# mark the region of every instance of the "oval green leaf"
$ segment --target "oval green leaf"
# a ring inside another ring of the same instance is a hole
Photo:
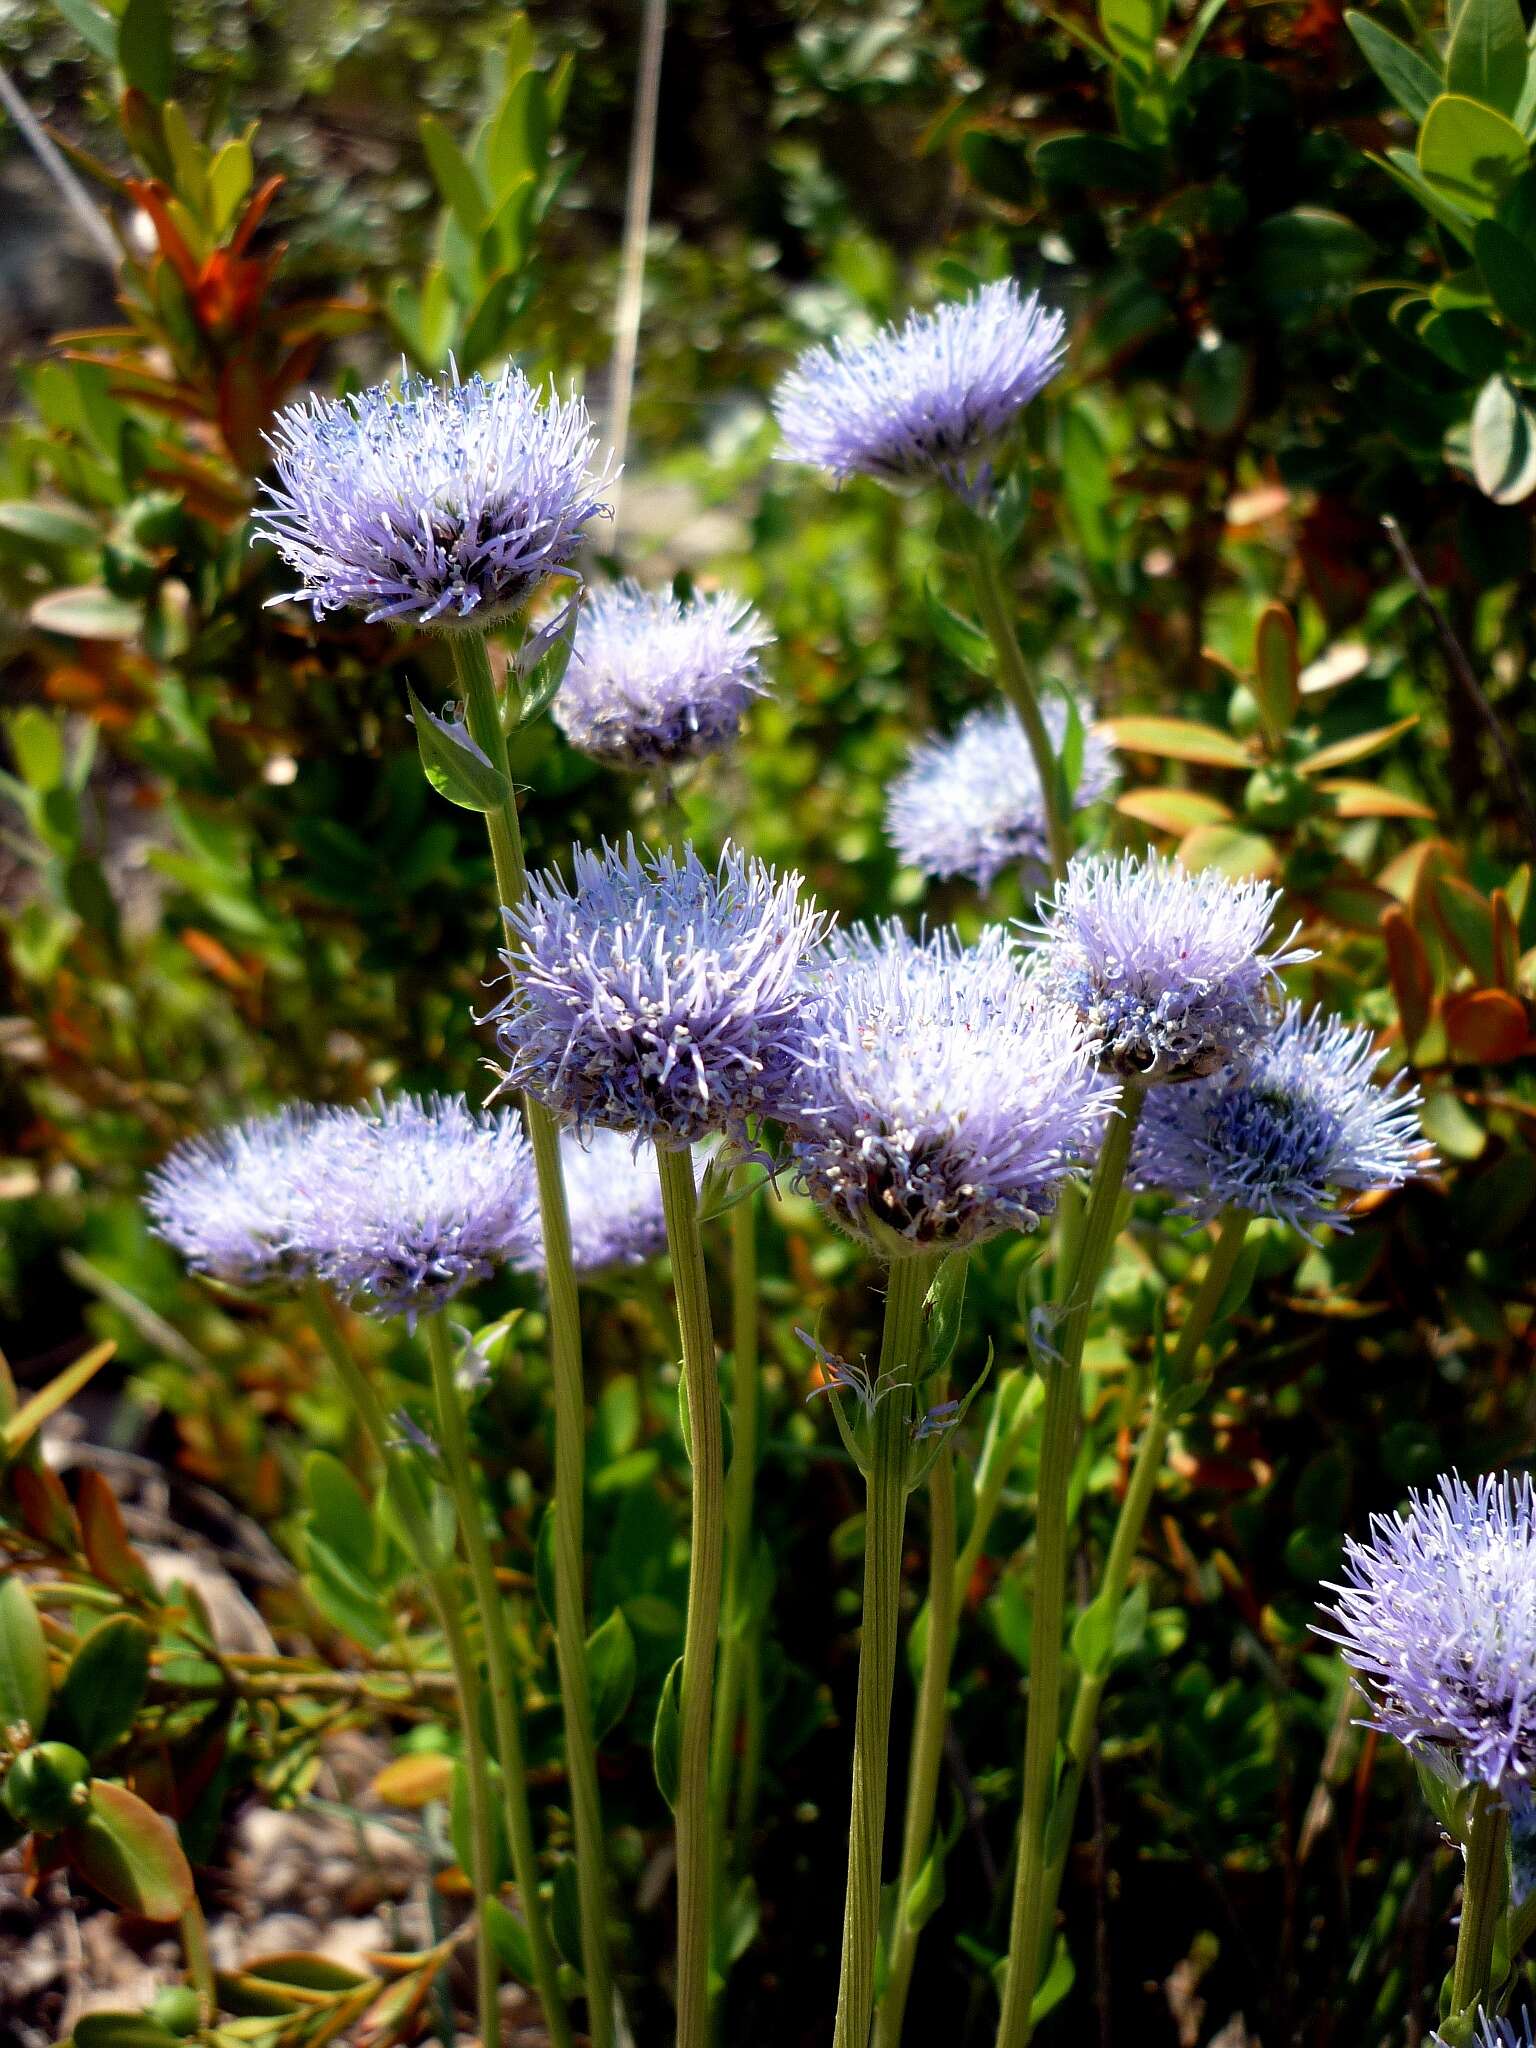
[[[72,1866],[119,1909],[156,1922],[176,1921],[195,1897],[191,1870],[173,1825],[126,1788],[104,1781],[95,1781],[85,1817],[62,1838]]]

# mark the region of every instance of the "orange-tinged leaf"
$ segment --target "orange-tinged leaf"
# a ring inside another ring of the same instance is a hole
[[[71,1865],[120,1910],[157,1922],[176,1921],[196,1897],[191,1870],[173,1825],[125,1788],[99,1779],[91,1784],[89,1804],[82,1819],[62,1836]]]
[[[1419,921],[1416,899],[1432,873],[1458,869],[1461,863],[1458,851],[1443,839],[1426,838],[1415,842],[1388,861],[1378,873],[1378,883],[1401,902],[1408,904],[1415,921]]]
[[[0,1431],[0,1460],[13,1458],[49,1417],[71,1400],[116,1350],[115,1341],[107,1340],[93,1347],[26,1401]]]
[[[1299,704],[1297,637],[1294,620],[1285,606],[1271,602],[1260,615],[1255,632],[1255,674],[1252,687],[1266,735],[1273,746],[1278,747],[1289,732]]]
[[[1500,1064],[1523,1056],[1531,1048],[1532,1038],[1526,1009],[1517,997],[1502,989],[1484,988],[1454,996],[1446,1001],[1443,1012],[1445,1031],[1454,1058],[1486,1064]]]
[[[1432,820],[1435,814],[1432,809],[1418,800],[1371,782],[1329,777],[1319,781],[1318,787],[1334,798],[1334,812],[1340,819],[1386,818],[1405,818]]]
[[[1099,730],[1113,745],[1123,751],[1148,753],[1171,759],[1235,769],[1249,769],[1254,764],[1246,748],[1230,734],[1215,727],[1191,721],[1155,716],[1128,716],[1100,721]]]
[[[251,975],[238,959],[215,936],[193,927],[187,927],[180,934],[181,942],[197,961],[228,986],[239,991],[251,986]]]
[[[1122,814],[1164,832],[1182,834],[1199,825],[1229,822],[1233,815],[1230,807],[1212,796],[1189,790],[1146,787],[1124,791],[1115,801],[1115,808]]]
[[[54,1550],[73,1558],[83,1551],[82,1533],[62,1482],[52,1469],[39,1462],[33,1465],[21,1464],[9,1474],[9,1485],[24,1525],[30,1534]]]
[[[1415,713],[1388,725],[1332,743],[1319,749],[1299,765],[1302,772],[1311,775],[1319,775],[1368,757],[1387,748],[1419,722]]]
[[[1386,949],[1388,969],[1407,1046],[1412,1049],[1423,1034],[1429,1021],[1434,998],[1433,974],[1421,939],[1403,910],[1395,905],[1382,914],[1381,926]]]
[[[1380,888],[1363,878],[1347,875],[1314,891],[1310,899],[1320,913],[1346,929],[1375,933],[1384,914],[1394,906],[1392,899]]]
[[[156,1600],[156,1589],[144,1561],[130,1542],[112,1489],[101,1473],[89,1468],[82,1471],[76,1490],[76,1511],[80,1521],[86,1557],[96,1575],[109,1587]]]
[[[453,1776],[453,1759],[445,1754],[431,1753],[398,1758],[381,1769],[372,1782],[371,1791],[385,1803],[408,1808],[420,1808],[433,1801],[444,1801],[450,1796]]]
[[[1191,869],[1214,868],[1233,878],[1266,877],[1277,872],[1280,864],[1277,851],[1268,839],[1232,825],[1213,824],[1196,827],[1178,847],[1178,858]]]

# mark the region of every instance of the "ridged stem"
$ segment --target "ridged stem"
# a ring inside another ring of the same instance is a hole
[[[584,1496],[586,1419],[579,1304],[556,1125],[544,1106],[525,1094],[521,1104],[534,1157],[545,1259],[555,1420],[554,1486],[556,1651],[576,1851],[579,1918],[591,2048],[614,2048],[614,1999],[607,1924],[606,1854],[587,1670],[584,1577]],[[485,644],[476,632],[458,632],[451,640],[470,735],[508,780],[507,799],[486,817],[500,906],[515,907],[526,893],[526,874],[515,795],[511,791],[507,744]]]
[[[939,1261],[933,1255],[900,1255],[890,1262],[875,1405],[868,1437],[862,1623],[855,1719],[848,1863],[834,2048],[867,2048],[873,2008],[891,1716],[898,1642],[901,1575],[912,1420],[910,1390],[916,1374],[924,1302]]]
[[[311,1321],[381,1467],[396,1523],[432,1603],[456,1681],[470,1814],[471,1879],[477,1914],[476,1979],[481,2039],[486,2048],[500,2042],[499,1967],[485,1908],[495,1892],[495,1843],[493,1803],[487,1753],[481,1727],[479,1674],[462,1621],[459,1589],[451,1565],[438,1561],[438,1547],[419,1494],[392,1445],[393,1434],[388,1416],[365,1370],[351,1351],[330,1295],[315,1282],[304,1290]]]
[[[983,517],[967,510],[964,515],[968,533],[966,562],[981,621],[996,655],[999,686],[1019,717],[1038,777],[1052,875],[1063,875],[1072,851],[1071,823],[1064,802],[1059,766],[1033,681],[1023,657],[1014,626],[1012,607],[991,529]]]
[[[1488,1995],[1495,1941],[1503,1909],[1508,1836],[1508,1810],[1497,1791],[1478,1783],[1471,1798],[1460,1926],[1452,1975],[1451,2014],[1456,2017],[1472,2017]]]
[[[875,2015],[874,2048],[899,2048],[907,2000],[921,1928],[908,1918],[908,1906],[930,1850],[942,1761],[950,1673],[954,1654],[957,1610],[955,1482],[952,1445],[945,1444],[930,1472],[927,1482],[930,1530],[927,1629],[910,1754],[902,1850],[888,1980]]]
[[[1191,1302],[1166,1371],[1164,1387],[1155,1396],[1116,1523],[1095,1603],[1118,1616],[1155,1492],[1176,1410],[1175,1394],[1192,1379],[1195,1358],[1227,1291],[1252,1219],[1250,1211],[1234,1210],[1226,1212],[1195,1296]],[[1035,1937],[1037,1948],[1042,1949],[1055,1912],[1069,1843],[1070,1815],[1075,1812],[1111,1667],[1107,1659],[1098,1669],[1083,1672],[1075,1697],[1067,1735],[1065,1769],[1056,1800],[1066,1810],[1058,1816],[1060,1848],[1052,1863]]]
[[[710,1772],[715,1657],[720,1624],[725,1526],[725,1485],[722,1408],[691,1153],[657,1147],[657,1157],[683,1354],[684,1390],[692,1471],[689,1579],[679,1709],[679,1766],[675,1815],[678,1877],[677,2048],[705,2048],[709,2035],[709,1989],[712,1946]]]
[[[1118,1115],[1109,1119],[1088,1194],[1079,1250],[1066,1303],[1060,1351],[1043,1357],[1046,1386],[1037,1493],[1034,1604],[1018,1854],[997,2048],[1025,2048],[1033,2032],[1032,2010],[1040,1971],[1040,1944],[1037,1940],[1048,1876],[1048,1844],[1061,1707],[1064,1614],[1068,1555],[1068,1499],[1080,1417],[1081,1359],[1094,1296],[1112,1244],[1130,1148],[1145,1092],[1138,1082],[1123,1083]]]
[[[732,1863],[728,1852],[730,1807],[737,1738],[752,1622],[749,1613],[753,1515],[760,1403],[757,1278],[757,1197],[741,1188],[755,1186],[756,1167],[740,1168],[736,1196],[729,1213],[732,1298],[732,1453],[726,1481],[726,1584],[712,1744],[710,1793],[713,1845],[712,1885],[720,1975],[725,1976],[725,1908]]]
[[[543,1910],[521,1725],[508,1639],[502,1623],[501,1595],[474,1481],[467,1425],[455,1376],[452,1342],[442,1314],[424,1318],[439,1436],[481,1622],[503,1792],[503,1807],[513,1870],[522,1901],[536,1991],[543,2005],[546,2028],[556,2048],[571,2048],[572,2033],[558,1979],[558,1964]]]

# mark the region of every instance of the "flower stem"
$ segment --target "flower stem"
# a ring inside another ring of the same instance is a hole
[[[1200,1284],[1188,1310],[1161,1387],[1155,1395],[1116,1524],[1095,1604],[1118,1617],[1162,1467],[1168,1438],[1176,1416],[1178,1391],[1189,1383],[1200,1344],[1209,1331],[1233,1275],[1252,1220],[1251,1212],[1233,1209],[1226,1212]],[[1058,1795],[1058,1841],[1041,1904],[1041,1921],[1033,1933],[1037,1951],[1043,1950],[1046,1931],[1054,1915],[1066,1860],[1071,1819],[1080,1795],[1103,1696],[1112,1670],[1108,1657],[1095,1670],[1083,1671],[1073,1704],[1067,1737],[1065,1769]]]
[[[545,1106],[524,1094],[523,1113],[534,1156],[546,1267],[555,1417],[554,1496],[556,1649],[576,1850],[578,1901],[591,2048],[613,2048],[614,1998],[607,1932],[605,1846],[587,1668],[584,1581],[584,1494],[586,1419],[579,1304],[556,1127]],[[506,802],[486,815],[499,903],[505,910],[519,903],[526,892],[526,874],[515,795],[511,793],[508,751],[486,647],[478,633],[458,632],[451,639],[469,733],[510,784]]]
[[[984,628],[997,657],[999,686],[1019,717],[1038,776],[1052,875],[1063,875],[1072,851],[1072,833],[1060,770],[1033,681],[1023,657],[1014,627],[1010,598],[1005,585],[992,531],[983,516],[967,511],[965,515],[970,541],[966,559],[971,583]]]
[[[722,1407],[690,1152],[656,1147],[682,1347],[684,1387],[692,1469],[689,1585],[681,1682],[678,1786],[675,1812],[678,1874],[677,2048],[704,2048],[707,2042],[712,1925],[710,1886],[711,1861],[710,1764],[715,1655],[720,1621],[725,1523],[725,1486]]]
[[[543,2005],[546,2026],[555,2048],[569,2048],[573,2037],[558,1981],[558,1965],[542,1904],[522,1733],[508,1638],[503,1626],[501,1597],[474,1483],[467,1426],[455,1377],[452,1345],[443,1315],[434,1313],[424,1319],[439,1434],[481,1621],[501,1776],[508,1842],[528,1935],[534,1986]]]
[[[903,1841],[888,1981],[876,2013],[873,2048],[900,2048],[904,2016],[921,1927],[910,1920],[907,1911],[930,1849],[946,1727],[949,1678],[954,1654],[957,1612],[954,1447],[946,1443],[930,1471],[928,1482],[930,1533],[927,1629],[910,1754]]]
[[[1504,1907],[1509,1812],[1496,1791],[1480,1783],[1475,1787],[1471,1800],[1460,1926],[1452,1975],[1451,2012],[1456,2017],[1473,2015],[1489,1991],[1496,1934]]]
[[[459,1594],[451,1566],[439,1560],[438,1547],[421,1498],[398,1453],[391,1449],[393,1432],[384,1408],[368,1376],[350,1350],[331,1296],[314,1281],[304,1291],[313,1326],[382,1468],[396,1523],[431,1599],[458,1687],[459,1713],[470,1809],[471,1881],[477,1908],[476,1970],[478,2012],[483,2048],[500,2042],[499,1969],[485,1908],[495,1891],[495,1836],[488,1758],[481,1728],[479,1676],[463,1624]]]
[[[910,1391],[916,1375],[925,1299],[939,1260],[927,1253],[897,1256],[891,1262],[867,1468],[862,1626],[855,1721],[848,1867],[834,2048],[866,2048],[873,2009],[890,1726],[898,1640],[902,1553],[912,1416]]]
[[[1069,1489],[1080,1416],[1081,1359],[1094,1296],[1111,1247],[1130,1150],[1145,1091],[1140,1082],[1124,1082],[1118,1114],[1109,1120],[1090,1187],[1058,1354],[1043,1358],[1046,1385],[1037,1495],[1034,1606],[1018,1856],[997,2048],[1025,2048],[1033,2032],[1032,2010],[1040,1969],[1040,1946],[1034,1931],[1042,1925],[1061,1703]]]
[[[726,1482],[727,1575],[712,1748],[710,1793],[714,1859],[712,1883],[720,1974],[724,1976],[726,1899],[730,1860],[727,1853],[728,1821],[743,1685],[749,1650],[753,1496],[756,1475],[760,1398],[757,1279],[757,1197],[739,1188],[729,1216],[732,1292],[732,1454]],[[756,1168],[745,1165],[738,1176],[755,1188]]]

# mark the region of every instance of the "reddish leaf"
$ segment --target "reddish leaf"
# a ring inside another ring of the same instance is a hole
[[[12,1496],[27,1532],[53,1550],[75,1558],[83,1552],[82,1532],[62,1483],[55,1472],[40,1464],[19,1465],[9,1474]]]
[[[1406,1043],[1411,1049],[1423,1035],[1430,1018],[1434,997],[1433,973],[1421,939],[1402,909],[1395,905],[1383,914],[1381,924],[1386,950],[1388,968]]]
[[[1531,1048],[1532,1040],[1526,1009],[1517,997],[1501,989],[1485,988],[1464,993],[1447,1000],[1442,1014],[1452,1054],[1457,1060],[1497,1065],[1521,1057]]]
[[[81,1475],[76,1492],[76,1510],[80,1521],[86,1558],[104,1585],[156,1601],[156,1589],[144,1561],[130,1542],[114,1495],[104,1476],[88,1467]]]
[[[119,1909],[158,1922],[176,1921],[195,1899],[192,1872],[173,1826],[124,1787],[100,1780],[93,1782],[86,1816],[62,1836],[71,1865]]]

